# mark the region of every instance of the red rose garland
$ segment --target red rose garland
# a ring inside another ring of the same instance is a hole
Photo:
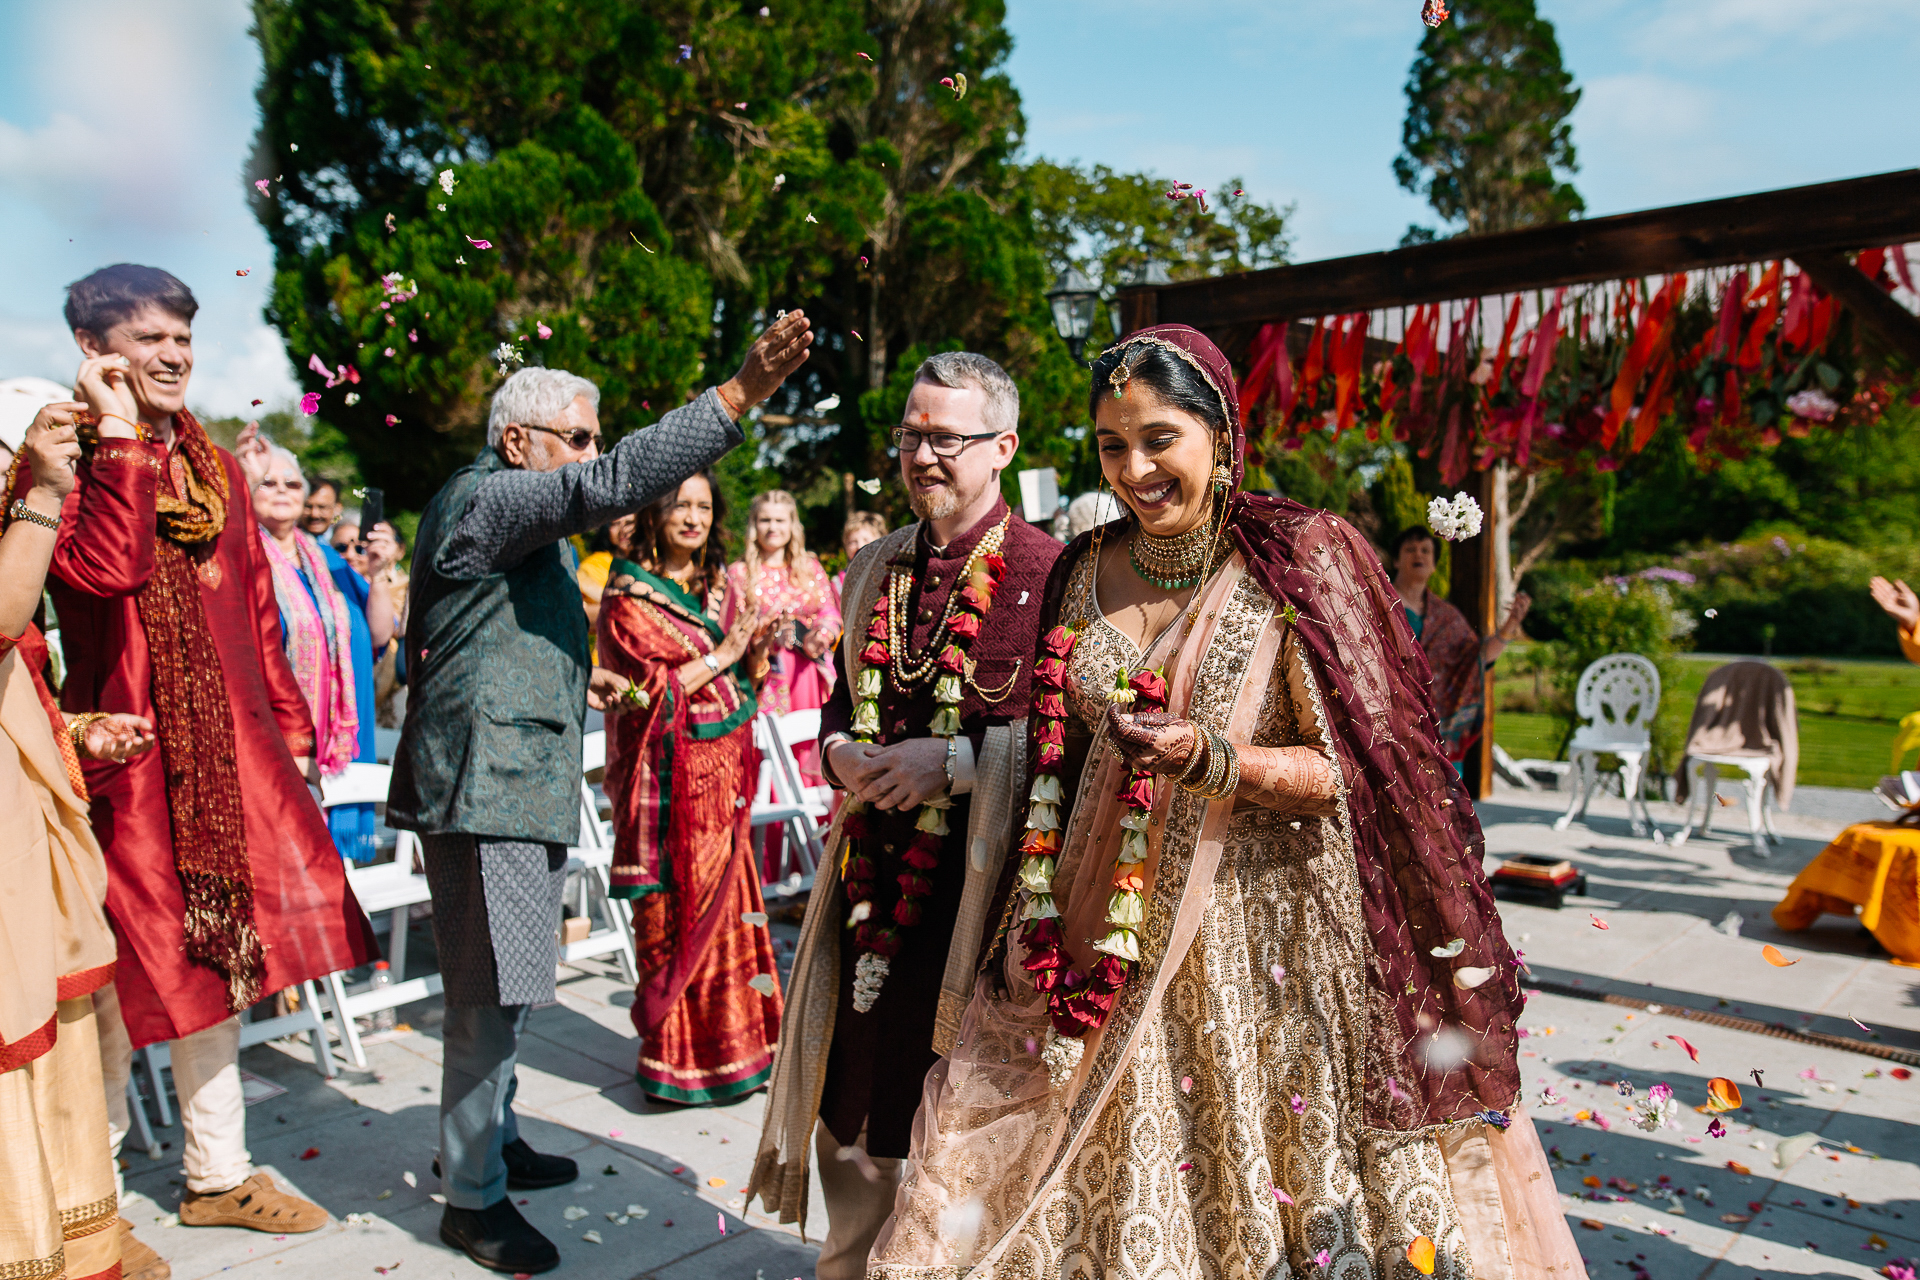
[[[1022,943],[1030,953],[1024,964],[1039,991],[1047,995],[1050,1021],[1056,1034],[1076,1040],[1105,1023],[1117,997],[1137,968],[1140,957],[1137,931],[1144,918],[1144,863],[1147,851],[1147,826],[1153,803],[1155,775],[1131,769],[1116,797],[1127,807],[1120,824],[1124,831],[1112,881],[1114,889],[1105,917],[1110,931],[1093,945],[1105,954],[1087,975],[1070,965],[1051,888],[1063,839],[1061,770],[1064,760],[1065,707],[1064,690],[1076,632],[1057,626],[1044,640],[1044,655],[1034,668],[1034,718],[1037,745],[1036,772],[1020,852],[1023,859],[1018,878],[1024,893]],[[1141,712],[1165,710],[1167,694],[1164,677],[1151,670],[1129,675],[1122,669],[1108,700]]]
[[[842,872],[844,893],[852,905],[859,957],[855,987],[855,1011],[868,1012],[902,943],[900,929],[920,923],[923,899],[932,893],[931,873],[937,868],[942,840],[950,832],[945,816],[953,801],[945,791],[923,803],[916,820],[916,833],[902,856],[911,869],[896,877],[902,894],[892,909],[892,925],[871,920],[875,866],[860,844],[868,835],[867,804],[849,798],[842,830],[848,841]],[[1005,570],[1005,559],[995,551],[975,555],[948,627],[950,637],[934,663],[936,711],[929,727],[934,738],[949,739],[959,733],[959,709],[967,652],[978,635]],[[856,741],[873,742],[880,730],[878,700],[893,659],[888,619],[895,585],[875,600],[855,692],[857,700],[852,729]]]

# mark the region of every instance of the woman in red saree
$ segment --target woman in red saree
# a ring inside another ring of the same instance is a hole
[[[1431,690],[1446,758],[1458,768],[1480,736],[1484,723],[1485,671],[1518,633],[1531,602],[1525,593],[1516,595],[1506,621],[1496,633],[1482,641],[1460,609],[1429,591],[1428,584],[1435,570],[1435,541],[1428,529],[1416,525],[1401,532],[1392,545],[1390,562],[1394,567],[1393,585],[1414,636],[1426,653],[1432,677]]]
[[[717,524],[724,519],[717,487],[701,473],[638,518],[633,559],[614,559],[598,622],[598,661],[631,682],[624,711],[608,720],[606,791],[613,804],[616,836],[611,893],[634,900],[634,928],[642,978],[631,1015],[642,1040],[636,1077],[649,1097],[684,1104],[726,1103],[758,1089],[770,1075],[782,1005],[758,872],[751,850],[749,817],[757,763],[751,724],[757,708],[750,673],[764,678],[775,615],[744,607],[729,631],[719,625],[726,587]]]

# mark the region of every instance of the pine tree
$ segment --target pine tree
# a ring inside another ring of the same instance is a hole
[[[1445,221],[1464,224],[1466,234],[1480,234],[1566,220],[1584,211],[1584,200],[1563,176],[1578,171],[1568,118],[1581,96],[1563,62],[1552,24],[1538,15],[1534,0],[1463,0],[1454,7],[1452,20],[1428,31],[1409,73],[1402,153],[1393,162],[1401,186],[1425,196]]]

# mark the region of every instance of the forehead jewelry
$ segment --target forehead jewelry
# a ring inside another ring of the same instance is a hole
[[[1124,397],[1125,389],[1130,379],[1131,370],[1128,358],[1124,354],[1109,373],[1109,381],[1113,389],[1115,399],[1120,399]]]

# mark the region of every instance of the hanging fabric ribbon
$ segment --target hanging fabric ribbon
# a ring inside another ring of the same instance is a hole
[[[1335,432],[1343,432],[1353,425],[1360,399],[1359,389],[1364,360],[1364,353],[1370,314],[1366,312],[1357,312],[1345,318],[1342,326],[1336,328],[1334,343],[1336,348],[1333,360],[1336,392],[1335,409]]]
[[[1771,334],[1780,312],[1780,298],[1783,264],[1777,261],[1767,266],[1759,283],[1745,298],[1745,306],[1752,306],[1758,301],[1759,308],[1748,328],[1745,340],[1735,363],[1744,373],[1759,370],[1763,362],[1765,339]]]
[[[1664,349],[1670,336],[1670,321],[1673,308],[1684,290],[1686,277],[1684,273],[1669,279],[1644,310],[1612,388],[1609,410],[1601,428],[1600,441],[1602,449],[1611,450],[1627,417],[1643,377],[1658,350]]]

